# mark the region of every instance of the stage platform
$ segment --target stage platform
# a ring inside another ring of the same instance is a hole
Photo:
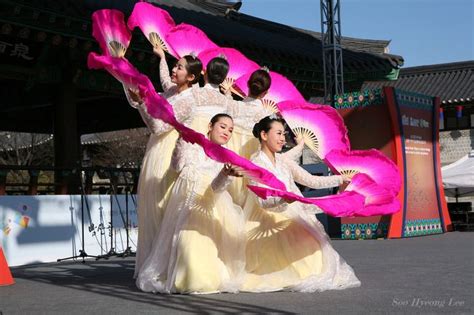
[[[355,270],[362,283],[362,287],[340,291],[328,291],[320,293],[300,293],[282,292],[259,294],[167,295],[156,295],[142,292],[137,289],[132,278],[134,265],[133,258],[115,258],[108,261],[66,262],[33,265],[11,268],[17,284],[0,288],[0,314],[145,314],[149,313],[168,314],[328,314],[382,314],[387,313],[474,314],[474,232],[454,232],[445,234],[403,239],[351,241],[334,240],[333,245]]]

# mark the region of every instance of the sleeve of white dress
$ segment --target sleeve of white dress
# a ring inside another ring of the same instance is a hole
[[[295,161],[283,158],[282,160],[284,164],[290,171],[293,177],[294,181],[307,187],[315,189],[319,189],[337,187],[343,183],[343,178],[341,175],[325,176],[318,176],[312,175],[301,167]]]
[[[130,106],[134,108],[138,108],[141,103],[137,102],[132,99],[128,90],[126,86],[124,85],[123,84],[123,88],[128,102]]]
[[[288,151],[284,153],[281,154],[282,157],[287,160],[291,160],[297,162],[298,162],[302,155],[304,147],[304,143],[302,140],[301,142]]]
[[[150,116],[147,111],[145,103],[141,102],[137,102],[132,99],[129,92],[125,86],[123,86],[124,90],[127,100],[131,107],[132,107],[138,110],[145,124],[152,133],[159,133],[160,131],[160,127],[161,123],[157,120]]]
[[[161,58],[159,68],[160,77],[160,81],[164,92],[167,92],[175,86],[175,85],[171,80],[171,78],[169,73],[169,69],[165,58]]]
[[[212,180],[211,186],[212,190],[217,193],[221,192],[226,190],[227,186],[232,182],[232,178],[230,178],[230,176],[225,175],[221,170],[213,181]]]
[[[275,213],[276,212],[279,212],[284,211],[286,207],[282,207],[287,205],[287,202],[283,199],[279,197],[269,197],[266,199],[264,199],[257,197],[258,204],[263,208],[266,209],[273,209]]]

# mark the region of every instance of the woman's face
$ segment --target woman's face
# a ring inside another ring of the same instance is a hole
[[[186,70],[187,62],[185,58],[180,58],[176,64],[173,68],[171,74],[171,81],[176,84],[179,85],[187,84],[193,80],[194,79],[194,75],[188,73],[187,68]]]
[[[283,124],[275,120],[271,125],[271,129],[267,132],[263,131],[261,133],[262,144],[267,146],[267,147],[271,152],[276,153],[280,152],[285,144],[286,143],[285,138],[285,130]]]
[[[209,124],[209,137],[210,141],[217,144],[222,145],[226,144],[230,139],[232,135],[234,125],[233,124],[233,120],[228,117],[220,117],[218,121],[213,125]]]

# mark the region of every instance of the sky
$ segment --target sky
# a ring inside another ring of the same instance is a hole
[[[470,60],[474,60],[474,0],[341,0],[341,32],[343,36],[361,38],[391,40],[389,47],[389,53],[403,56],[405,61],[404,67],[426,65]],[[246,14],[292,26],[321,32],[320,0],[242,0],[243,4],[239,11]]]

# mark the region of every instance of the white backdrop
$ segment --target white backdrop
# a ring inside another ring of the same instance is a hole
[[[1,244],[10,266],[15,266],[33,263],[57,261],[57,259],[77,255],[82,247],[81,230],[81,195],[46,195],[44,196],[0,196],[0,204]],[[124,222],[126,215],[126,195],[112,196],[112,201],[110,195],[88,195],[84,200],[84,216],[85,250],[87,254],[92,255],[106,254],[110,249],[110,207],[112,203],[113,213],[114,239],[112,243],[118,253],[126,249],[126,235]],[[128,202],[130,233],[130,247],[136,252],[137,233],[136,196],[128,195]],[[90,215],[85,204],[89,205]]]

